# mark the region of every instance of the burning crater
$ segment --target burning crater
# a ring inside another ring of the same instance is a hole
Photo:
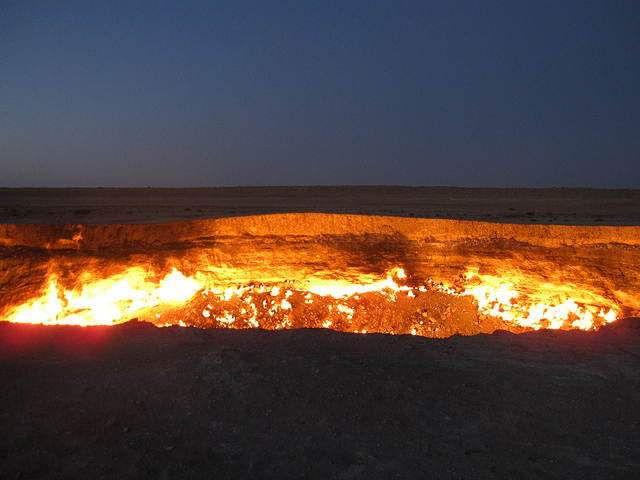
[[[0,225],[0,319],[12,322],[89,325],[122,323],[135,317],[161,326],[178,325],[206,328],[328,328],[350,332],[373,332],[445,337],[455,334],[491,333],[497,329],[519,332],[543,328],[593,330],[620,317],[639,315],[640,305],[638,269],[640,265],[640,227],[525,225],[392,217],[303,213],[240,217],[161,224],[99,225]]]

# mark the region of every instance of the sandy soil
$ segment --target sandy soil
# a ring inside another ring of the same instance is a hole
[[[410,216],[420,218],[441,218],[509,223],[531,223],[573,225],[640,225],[640,190],[573,189],[565,188],[535,189],[494,189],[435,187],[360,187],[248,187],[226,188],[174,189],[0,189],[0,223],[153,223],[208,218],[291,212],[341,213],[394,216]]]
[[[360,335],[321,330],[261,331],[202,330],[176,327],[161,329],[134,321],[117,327],[52,327],[0,324],[0,478],[302,478],[334,479],[398,478],[640,478],[640,327],[637,319],[619,321],[598,332],[544,332],[516,335],[506,333],[437,339],[408,336]],[[640,225],[640,191],[570,190],[395,189],[388,187],[295,187],[279,189],[142,190],[0,190],[0,223],[74,223],[149,222],[285,211],[311,211],[451,218],[523,223]]]
[[[601,332],[541,332],[517,335],[506,333],[439,339],[378,335],[360,335],[321,330],[260,331],[208,330],[175,327],[160,329],[136,322],[114,327],[49,327],[0,324],[0,432],[0,462],[3,478],[315,478],[319,479],[396,478],[639,478],[640,458],[640,325],[632,321]]]

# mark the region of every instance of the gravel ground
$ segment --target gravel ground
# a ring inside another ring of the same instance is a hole
[[[136,320],[116,327],[49,327],[0,323],[0,469],[2,478],[312,478],[324,479],[409,478],[638,478],[640,471],[640,325],[634,320],[623,320],[598,332],[539,332],[516,335],[500,331],[491,335],[434,339],[409,336],[361,335],[322,330],[205,330],[175,327],[160,329]]]

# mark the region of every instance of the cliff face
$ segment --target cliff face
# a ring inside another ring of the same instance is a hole
[[[78,288],[88,271],[93,278],[106,278],[132,267],[143,267],[159,277],[175,268],[207,285],[218,285],[286,282],[293,286],[316,282],[366,283],[384,279],[392,269],[404,268],[408,284],[417,285],[430,281],[462,289],[488,282],[508,283],[532,302],[572,299],[579,303],[615,309],[620,315],[631,316],[640,313],[640,227],[525,225],[371,216],[321,214],[278,214],[161,224],[103,225],[0,225],[0,313],[40,292],[51,273],[55,272],[66,289]]]

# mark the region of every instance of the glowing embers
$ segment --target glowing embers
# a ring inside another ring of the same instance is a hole
[[[481,277],[474,271],[459,278],[455,287],[408,279],[401,268],[394,269],[383,279],[363,276],[358,283],[337,280],[333,281],[284,282],[219,287],[202,274],[191,279],[175,269],[164,276],[156,276],[140,268],[131,268],[114,276],[95,279],[89,274],[84,274],[66,291],[57,277],[50,278],[41,296],[22,305],[5,311],[3,319],[14,322],[86,325],[111,325],[135,318],[152,322],[159,326],[188,325],[203,328],[257,328],[272,329],[295,328],[328,328],[345,332],[368,333],[412,334],[433,337],[446,337],[457,333],[470,335],[504,329],[516,332],[542,328],[592,329],[614,320],[616,313],[610,308],[606,314],[604,306],[580,304],[559,294],[561,287],[545,286],[541,291],[548,294],[543,302],[517,291],[514,282],[536,284],[532,279],[496,277]]]
[[[409,292],[410,288],[397,286],[388,279],[382,282],[366,285],[310,285],[300,289],[290,284],[274,285],[254,284],[246,286],[223,289],[205,289],[192,300],[189,316],[185,323],[205,328],[215,327],[242,328],[258,327],[268,329],[299,328],[328,328],[349,332],[375,331],[382,333],[407,333],[411,331],[412,320],[407,318],[407,312],[411,311],[408,300],[415,296]],[[416,317],[417,310],[410,312]]]
[[[504,283],[503,278],[477,275],[477,271],[470,270],[465,277],[466,281],[477,281],[479,285],[466,287],[461,294],[473,296],[477,301],[479,311],[483,314],[502,319],[511,324],[537,330],[542,328],[555,329],[569,329],[574,328],[586,330],[593,329],[617,319],[614,309],[593,305],[579,305],[572,299],[564,299],[558,296],[558,292],[562,292],[562,288],[554,285],[538,285],[538,292],[548,291],[547,301],[538,302],[515,290],[513,282]],[[529,283],[533,283],[532,279],[528,279]]]
[[[27,302],[9,311],[5,319],[9,322],[78,325],[113,325],[129,319],[141,311],[156,307],[161,308],[167,304],[173,304],[189,300],[201,287],[193,279],[187,278],[175,269],[159,281],[155,280],[145,271],[139,268],[131,268],[120,274],[101,280],[82,279],[80,290],[65,290],[61,288],[59,280],[55,276],[47,283],[48,287],[41,297]]]

